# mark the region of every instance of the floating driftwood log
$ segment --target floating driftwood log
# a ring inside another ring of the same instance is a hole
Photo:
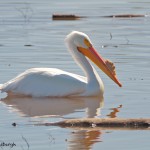
[[[52,17],[53,20],[77,20],[82,18],[86,18],[89,16],[78,16],[74,14],[53,14]],[[138,14],[118,14],[120,15],[115,15],[101,16],[95,16],[97,17],[101,17],[116,18],[130,18],[141,17],[145,17],[148,15]]]
[[[77,20],[81,18],[85,18],[86,17],[80,16],[79,16],[72,14],[53,14],[52,17],[53,20]]]
[[[110,118],[103,119],[99,118],[87,118],[83,119],[68,119],[63,121],[52,123],[47,123],[41,124],[39,125],[52,126],[69,127],[95,127],[112,128],[149,128],[150,126],[150,119],[126,119]]]
[[[119,15],[115,15],[105,16],[104,17],[117,18],[128,18],[141,17],[146,17],[146,15],[138,14],[123,14]]]

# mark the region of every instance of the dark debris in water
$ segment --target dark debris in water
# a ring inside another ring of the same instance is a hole
[[[144,80],[144,78],[140,78],[138,79],[134,77],[130,77],[129,80],[135,80],[133,81],[140,80]]]
[[[79,16],[72,14],[53,14],[52,16],[52,20],[77,20],[81,18],[85,18],[86,17],[80,16]]]
[[[13,121],[12,126],[16,127],[18,125],[14,122]]]
[[[102,48],[112,47],[117,48],[120,46],[116,45],[102,45]]]
[[[34,46],[30,44],[25,44],[24,46],[29,47]]]
[[[142,17],[146,17],[146,15],[138,14],[122,14],[118,15],[113,15],[105,16],[103,17],[114,18],[129,18]]]

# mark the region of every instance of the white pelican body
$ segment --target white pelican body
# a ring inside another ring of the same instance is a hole
[[[90,59],[115,82],[120,86],[121,86],[120,82],[118,81],[115,73],[115,69],[112,63],[106,60],[106,61],[98,54],[92,45],[88,36],[83,33],[75,31],[72,31],[67,37],[65,41],[70,52],[74,59],[84,72],[86,77],[85,77],[75,74],[63,71],[63,70],[52,68],[34,68],[27,70],[23,73],[19,75],[15,78],[7,82],[0,86],[0,90],[3,92],[7,92],[9,94],[19,95],[23,95],[37,97],[56,97],[77,96],[96,96],[101,94],[102,96],[104,89],[104,87],[102,82],[101,79],[96,71],[91,65],[85,56],[86,56]]]

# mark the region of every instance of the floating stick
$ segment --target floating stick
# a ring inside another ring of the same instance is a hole
[[[77,20],[81,18],[86,18],[84,16],[80,17],[82,16],[78,16],[71,14],[53,14],[52,17],[53,20]]]
[[[123,14],[119,15],[115,15],[105,16],[104,17],[117,18],[127,18],[140,17],[146,17],[146,15],[138,14]]]

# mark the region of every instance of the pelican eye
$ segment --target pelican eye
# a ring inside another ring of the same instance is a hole
[[[92,47],[92,44],[89,42],[90,41],[85,38],[84,41],[85,44],[88,48]]]

